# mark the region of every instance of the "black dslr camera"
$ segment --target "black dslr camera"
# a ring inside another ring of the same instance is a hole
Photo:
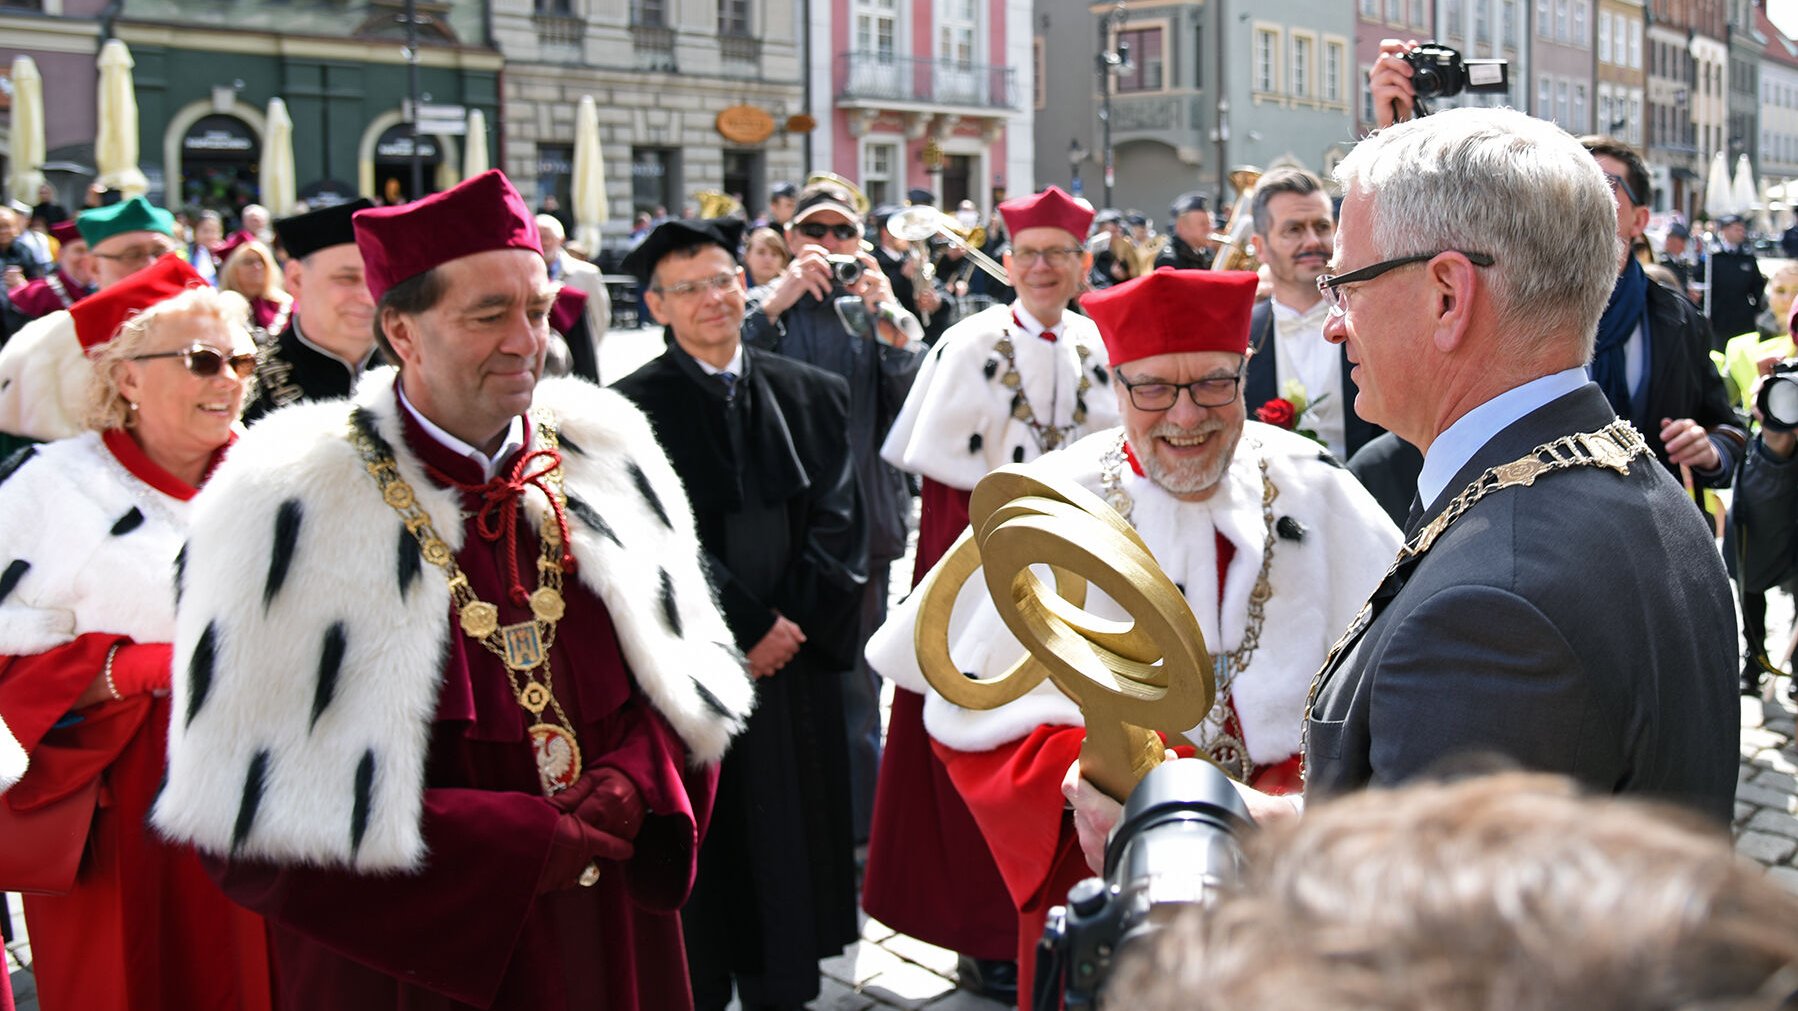
[[[1464,92],[1504,94],[1508,92],[1508,61],[1501,59],[1466,59],[1455,49],[1430,42],[1419,46],[1402,57],[1413,69],[1412,84],[1416,98],[1414,105],[1418,116],[1428,115],[1429,110],[1425,100],[1458,95]]]
[[[1798,431],[1798,359],[1786,359],[1775,364],[1761,386],[1756,405],[1759,411],[1763,429],[1778,432]]]
[[[1070,889],[1067,905],[1051,908],[1038,951],[1032,1005],[1037,1010],[1095,1008],[1121,949],[1158,929],[1171,915],[1191,905],[1209,904],[1219,888],[1240,878],[1240,835],[1254,823],[1230,780],[1214,764],[1193,758],[1164,762],[1148,774],[1130,796],[1107,844],[1104,876],[1085,879]]]

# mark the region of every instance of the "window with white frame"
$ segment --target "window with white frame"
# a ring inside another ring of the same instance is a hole
[[[1464,33],[1464,14],[1462,0],[1448,0],[1446,8],[1446,37],[1459,42]]]
[[[722,36],[747,37],[750,33],[750,21],[749,0],[718,0],[718,33]]]
[[[1571,117],[1571,130],[1577,133],[1590,131],[1590,127],[1587,117],[1587,86],[1583,83],[1575,83],[1572,87],[1572,96],[1570,113]]]
[[[1393,22],[1397,22],[1401,20],[1402,16],[1402,0],[1386,0],[1386,20]]]
[[[1518,44],[1517,21],[1518,13],[1517,0],[1502,0],[1501,6],[1500,45],[1506,48],[1515,48]]]
[[[1565,129],[1572,131],[1570,109],[1570,91],[1568,81],[1558,79],[1555,83],[1555,122]]]
[[[1266,93],[1274,92],[1277,79],[1277,59],[1279,47],[1279,31],[1272,29],[1257,29],[1255,35],[1254,68],[1255,91]]]
[[[1598,60],[1605,63],[1613,62],[1611,41],[1612,35],[1612,16],[1610,12],[1601,10],[1599,15],[1598,32]]]
[[[962,67],[970,66],[974,62],[975,40],[978,27],[978,15],[975,0],[939,0],[938,48],[937,59]]]
[[[1409,7],[1410,12],[1408,20],[1409,24],[1415,26],[1426,26],[1428,22],[1425,6],[1425,0],[1410,0]]]
[[[855,0],[854,24],[855,44],[857,53],[878,58],[884,62],[891,62],[897,51],[898,25],[898,13],[895,0]]]
[[[1296,97],[1310,97],[1312,90],[1311,72],[1315,41],[1309,36],[1295,33],[1292,38],[1291,94]]]
[[[1628,66],[1634,69],[1641,69],[1643,65],[1642,47],[1644,27],[1642,21],[1632,21],[1630,25],[1629,40],[1629,57]]]
[[[1380,0],[1360,0],[1360,12],[1363,17],[1370,18],[1377,18],[1379,13]]]
[[[1554,38],[1559,41],[1566,41],[1569,36],[1569,27],[1570,9],[1569,0],[1555,0],[1555,9]]]
[[[1162,26],[1121,29],[1117,34],[1118,45],[1128,44],[1130,56],[1130,67],[1117,71],[1115,79],[1117,93],[1160,91],[1164,89],[1164,31]]]
[[[1357,83],[1361,99],[1361,122],[1365,124],[1372,124],[1376,121],[1373,108],[1373,101],[1370,82],[1371,66],[1362,66],[1359,71]]]
[[[882,141],[869,141],[864,144],[861,186],[870,203],[876,205],[896,202],[900,194],[895,178],[895,168],[899,164],[898,147],[897,143]]]
[[[1569,41],[1575,45],[1583,48],[1589,45],[1587,30],[1589,7],[1589,0],[1573,0]]]
[[[1550,10],[1551,0],[1536,0],[1536,16],[1535,21],[1538,35],[1544,38],[1552,38],[1553,32],[1553,20]]]
[[[1340,42],[1326,42],[1324,46],[1324,61],[1322,75],[1322,96],[1325,101],[1331,103],[1340,103],[1342,99],[1341,78],[1345,62],[1346,48],[1345,44]]]
[[[1491,43],[1492,39],[1491,8],[1491,0],[1474,0],[1474,41],[1481,46]]]
[[[1547,74],[1538,76],[1538,84],[1536,116],[1543,119],[1553,119],[1552,81]]]
[[[1596,131],[1602,133],[1607,133],[1611,124],[1616,118],[1613,114],[1613,100],[1610,85],[1601,82],[1598,87],[1597,98],[1598,121]]]

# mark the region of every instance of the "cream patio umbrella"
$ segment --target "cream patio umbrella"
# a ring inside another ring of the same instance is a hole
[[[293,125],[283,98],[270,98],[266,119],[266,130],[261,160],[259,181],[260,199],[275,220],[291,215],[295,206],[297,184],[293,144]]]
[[[1752,169],[1748,154],[1739,155],[1733,179],[1731,193],[1732,211],[1752,220],[1757,202],[1757,195],[1752,176]]]
[[[1704,209],[1710,218],[1714,219],[1733,211],[1733,188],[1725,153],[1719,150],[1712,159],[1706,185]]]
[[[46,181],[41,171],[46,157],[42,78],[33,58],[21,55],[14,58],[11,74],[14,89],[12,103],[9,162],[11,169],[8,190],[14,199],[32,205],[38,204],[38,188]]]
[[[584,95],[579,102],[576,121],[576,141],[574,154],[572,198],[577,240],[593,255],[597,256],[601,239],[600,227],[608,220],[605,187],[605,166],[600,138],[596,103],[592,95]]]
[[[470,109],[467,114],[466,127],[467,131],[463,155],[463,179],[469,179],[491,168],[487,142],[487,132],[484,114],[480,109]]]
[[[132,75],[133,61],[125,43],[114,38],[105,43],[99,56],[98,126],[95,147],[95,159],[101,185],[123,192],[127,197],[145,194],[149,188],[148,180],[139,167],[139,122]]]

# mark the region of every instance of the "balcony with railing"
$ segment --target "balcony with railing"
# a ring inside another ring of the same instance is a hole
[[[837,55],[838,79],[841,83],[837,104],[848,108],[880,105],[915,106],[947,106],[983,110],[1009,110],[1017,108],[1015,70],[1010,67],[970,63],[955,60],[911,57],[873,52],[850,52]]]

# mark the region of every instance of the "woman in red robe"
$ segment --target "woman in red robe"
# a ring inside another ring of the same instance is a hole
[[[252,325],[270,335],[278,334],[284,328],[291,313],[292,297],[285,292],[280,271],[268,246],[241,231],[214,249],[214,255],[219,256],[223,263],[218,276],[218,288],[239,293],[250,303]]]
[[[170,641],[174,633],[174,570],[187,532],[187,504],[232,442],[254,362],[242,301],[213,291],[178,257],[169,257],[73,307],[78,335],[94,366],[87,434],[24,450],[0,476],[0,715],[29,760],[22,776],[0,798],[0,827],[18,859],[42,869],[68,856],[66,847],[27,833],[53,804],[74,805],[88,823],[73,881],[35,886],[58,893],[25,895],[39,1004],[48,1011],[87,1009],[267,1009],[270,991],[265,931],[260,918],[231,904],[208,878],[191,850],[161,842],[144,825],[162,776],[169,719]]]

